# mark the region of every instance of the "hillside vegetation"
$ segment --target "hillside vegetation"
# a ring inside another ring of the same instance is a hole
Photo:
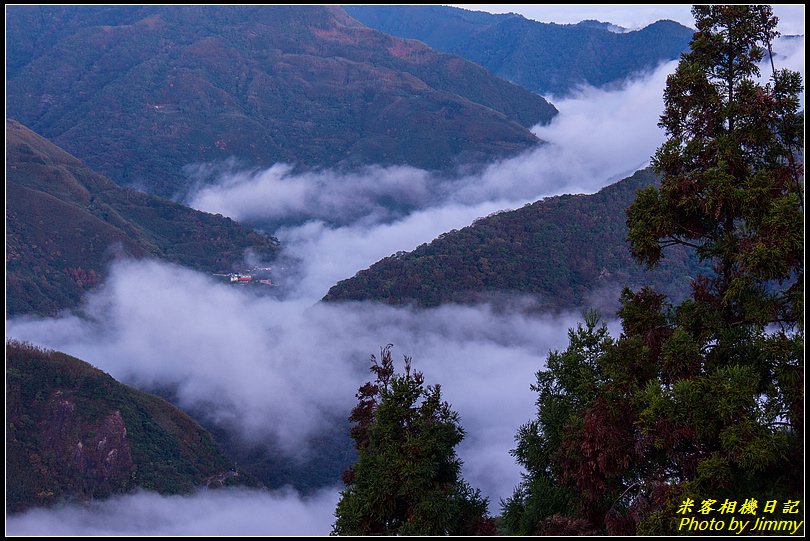
[[[199,270],[210,272],[240,264],[247,250],[267,261],[279,251],[277,241],[242,226],[228,218],[197,211],[171,201],[120,187],[107,178],[86,167],[82,162],[15,121],[6,121],[6,275],[7,315],[27,313],[51,314],[61,309],[77,306],[85,291],[99,284],[105,276],[109,262],[119,257],[153,257]]]
[[[186,189],[185,165],[232,159],[246,167],[265,167],[281,161],[303,167],[350,167],[366,164],[405,164],[428,169],[444,169],[516,154],[540,142],[527,128],[551,120],[557,110],[542,98],[460,57],[435,51],[420,42],[396,38],[365,27],[336,6],[12,6],[7,11],[7,113],[120,184],[142,187],[153,193],[174,196]]]
[[[515,14],[497,15],[442,6],[346,6],[348,13],[368,26],[396,36],[417,39],[436,49],[459,55],[486,68],[501,77],[543,95],[565,96],[580,85],[600,86],[621,81],[637,73],[653,69],[662,62],[677,59],[688,47],[693,31],[673,21],[659,21],[639,30],[623,33],[611,32],[609,24],[590,21],[569,25],[536,22]]]
[[[237,471],[221,452],[211,436],[189,417],[164,400],[128,387],[83,361],[59,352],[44,350],[28,344],[14,341],[6,343],[6,511],[14,512],[36,505],[46,505],[67,499],[90,500],[141,488],[168,494],[186,493],[199,486],[257,485],[251,477]]]
[[[674,251],[660,268],[650,271],[634,261],[625,241],[627,233],[625,210],[633,200],[637,189],[656,183],[656,177],[647,169],[591,195],[566,195],[547,198],[513,211],[502,212],[477,220],[470,226],[443,234],[430,243],[421,245],[411,252],[392,255],[332,287],[324,301],[373,300],[394,304],[414,304],[428,307],[450,302],[466,303],[529,295],[537,301],[537,308],[553,312],[574,309],[587,305],[613,310],[616,306],[617,293],[625,286],[653,285],[674,298],[681,298],[688,294],[688,285],[700,268],[694,255],[682,250]]]

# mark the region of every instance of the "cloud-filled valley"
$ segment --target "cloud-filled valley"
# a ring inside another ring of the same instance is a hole
[[[305,499],[290,490],[269,491],[243,490],[204,490],[189,496],[166,496],[145,492],[113,497],[107,500],[75,505],[66,505],[49,509],[36,509],[7,518],[6,534],[25,536],[165,536],[185,535],[198,536],[235,535],[244,536],[269,535],[322,535],[330,530],[331,516],[338,499],[336,491],[326,490]]]
[[[292,224],[311,221],[321,221],[335,226],[358,225],[363,227],[400,220],[415,212],[442,209],[452,205],[470,207],[473,220],[480,206],[520,205],[543,197],[564,193],[592,193],[610,182],[629,175],[646,164],[657,146],[663,141],[663,135],[656,125],[662,106],[661,90],[675,63],[670,61],[652,72],[605,91],[584,86],[571,96],[556,102],[561,112],[548,126],[538,126],[533,131],[547,143],[516,157],[499,161],[474,172],[452,176],[434,174],[407,166],[367,167],[351,173],[342,173],[331,170],[295,173],[290,166],[279,164],[262,171],[240,171],[237,164],[219,168],[191,167],[187,169],[196,187],[185,197],[189,205],[200,210],[219,213],[250,223]]]
[[[508,456],[514,430],[532,415],[534,399],[529,386],[549,349],[565,347],[565,329],[577,322],[576,313],[560,320],[516,312],[500,313],[487,306],[444,306],[427,311],[372,304],[325,305],[299,301],[255,297],[194,272],[152,261],[118,264],[105,286],[90,298],[83,317],[71,315],[45,320],[14,320],[9,327],[11,336],[76,355],[123,381],[144,389],[171,387],[180,406],[193,411],[205,410],[218,425],[233,430],[250,442],[272,439],[289,456],[301,455],[308,439],[348,416],[357,388],[370,378],[368,357],[390,342],[402,368],[402,355],[413,356],[415,368],[424,372],[428,382],[441,383],[447,398],[458,412],[469,435],[464,448],[479,458],[466,460],[471,468],[512,473],[491,480],[481,489],[497,500],[517,479],[517,471]],[[482,458],[480,442],[489,442]]]
[[[529,388],[550,350],[566,348],[568,330],[582,318],[576,312],[553,318],[523,309],[532,299],[516,299],[514,311],[485,306],[446,306],[424,310],[367,303],[328,305],[318,302],[332,284],[399,250],[408,250],[485,215],[561,193],[592,193],[646,165],[665,135],[657,125],[666,77],[676,67],[673,61],[611,89],[580,88],[575,94],[552,101],[561,113],[550,125],[533,129],[546,144],[530,152],[454,177],[438,177],[416,168],[371,166],[348,174],[329,170],[297,173],[282,163],[265,170],[220,168],[186,198],[189,205],[261,227],[275,226],[289,270],[278,296],[258,296],[196,272],[155,261],[122,261],[113,266],[105,283],[89,295],[81,310],[46,319],[23,317],[8,321],[6,335],[77,356],[125,383],[144,389],[171,389],[180,407],[207,411],[213,421],[249,441],[273,440],[284,454],[306,460],[308,440],[347,417],[359,386],[370,379],[369,356],[390,342],[400,369],[403,355],[409,355],[428,383],[440,383],[445,397],[459,414],[467,435],[459,448],[465,479],[490,498],[490,513],[499,514],[499,499],[509,497],[521,474],[510,453],[518,427],[534,415],[536,394]],[[290,488],[273,492],[244,490],[203,491],[191,496],[166,497],[144,492],[94,503],[35,510],[7,519],[7,533],[22,535],[292,535],[328,533],[338,496],[336,484],[305,498]],[[786,66],[804,69],[803,38],[784,47]]]

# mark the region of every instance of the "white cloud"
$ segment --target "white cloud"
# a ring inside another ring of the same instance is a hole
[[[339,498],[338,489],[326,489],[305,499],[290,489],[271,492],[256,490],[221,489],[217,490],[203,490],[191,496],[162,496],[154,493],[144,492],[114,497],[103,501],[58,506],[50,509],[36,509],[23,513],[6,517],[6,534],[14,536],[239,536],[258,536],[329,535],[334,518],[332,514]]]
[[[550,349],[564,348],[578,314],[552,319],[482,306],[445,306],[427,311],[371,304],[323,305],[317,303],[331,285],[395,251],[410,250],[446,231],[470,224],[475,218],[554,194],[595,191],[645,162],[658,143],[650,127],[656,125],[666,68],[611,90],[582,89],[580,93],[559,103],[560,115],[551,126],[537,129],[549,145],[487,167],[479,172],[447,180],[410,168],[368,168],[346,176],[329,170],[298,175],[282,164],[264,171],[221,174],[218,184],[197,192],[194,200],[203,209],[257,221],[289,220],[294,224],[277,232],[289,261],[298,261],[284,287],[283,300],[254,296],[191,271],[150,261],[124,262],[113,268],[104,286],[89,298],[82,317],[70,314],[43,320],[21,318],[8,322],[8,335],[72,354],[91,363],[119,379],[143,388],[174,387],[181,407],[200,409],[253,441],[274,440],[284,452],[295,454],[320,430],[348,416],[357,388],[370,378],[368,356],[387,343],[395,343],[395,356],[412,355],[415,368],[424,372],[429,383],[441,383],[445,397],[460,414],[467,436],[459,449],[466,479],[490,498],[492,513],[520,480],[519,468],[509,454],[517,428],[533,416],[535,397],[529,387]],[[389,201],[401,201],[398,215],[380,209]]]
[[[383,221],[393,215],[389,207],[396,206],[405,211],[427,205],[429,173],[411,167],[401,166],[383,167],[369,166],[354,172],[342,173],[331,170],[294,174],[291,165],[277,164],[264,171],[238,171],[218,170],[216,176],[218,182],[214,186],[196,183],[198,187],[188,198],[189,204],[200,210],[223,214],[239,221],[294,221],[320,219],[335,223]],[[196,168],[187,171],[200,170]]]
[[[441,383],[445,397],[460,414],[467,437],[460,447],[466,479],[491,499],[491,513],[520,480],[519,469],[509,454],[517,428],[533,416],[536,395],[528,388],[550,349],[565,348],[568,330],[579,318],[577,313],[554,320],[513,310],[497,311],[488,306],[446,306],[424,311],[364,303],[335,306],[316,304],[330,286],[387,255],[416,246],[492,212],[559,193],[591,193],[645,164],[665,135],[657,126],[665,77],[675,66],[670,64],[611,89],[585,88],[557,104],[561,115],[549,126],[535,129],[549,145],[454,179],[438,178],[409,167],[371,167],[345,176],[328,170],[298,175],[282,164],[265,171],[229,172],[215,185],[196,192],[194,202],[200,208],[258,222],[290,220],[293,224],[278,232],[289,261],[298,261],[281,300],[255,296],[185,269],[148,261],[122,263],[113,268],[105,285],[90,297],[81,317],[71,314],[49,319],[21,318],[7,322],[7,335],[78,356],[122,380],[141,387],[168,386],[176,388],[181,406],[204,409],[253,440],[273,439],[288,453],[298,452],[310,436],[349,413],[358,386],[369,379],[368,356],[387,343],[395,344],[394,355],[413,355],[415,368],[424,372],[429,383]],[[120,497],[90,505],[35,511],[9,520],[8,532],[49,534],[35,528],[38,523],[58,534],[285,534],[328,533],[337,496],[333,489],[309,500],[291,493],[203,492],[192,497],[166,498],[150,494]],[[790,62],[804,62],[802,47],[779,49]],[[395,212],[387,210],[390,200],[401,202]]]
[[[290,261],[297,261],[298,280],[286,292],[293,298],[307,298],[313,302],[323,296],[330,286],[396,251],[411,250],[447,231],[471,224],[476,218],[562,193],[592,193],[646,165],[665,135],[657,126],[666,76],[676,64],[670,63],[609,89],[582,88],[570,98],[559,101],[560,115],[548,126],[534,128],[538,135],[549,143],[521,155],[489,165],[477,173],[450,178],[436,176],[410,167],[370,167],[348,175],[329,170],[299,174],[280,164],[265,171],[235,172],[230,167],[218,173],[216,182],[195,192],[189,204],[210,212],[217,212],[258,224],[288,222],[287,226],[273,232],[282,242]]]
[[[435,211],[444,214],[446,205],[462,205],[476,211],[480,205],[497,210],[494,205],[513,207],[545,197],[562,193],[590,193],[633,172],[645,164],[664,138],[657,124],[663,106],[662,98],[666,75],[674,70],[676,62],[670,62],[647,74],[641,74],[626,82],[607,89],[582,87],[572,97],[556,101],[560,113],[550,125],[534,127],[535,134],[549,143],[512,158],[499,161],[474,174],[464,174],[453,177],[437,176],[416,168],[399,166],[364,168],[350,174],[330,170],[296,173],[287,165],[276,165],[266,170],[239,172],[229,167],[219,169],[204,182],[195,183],[198,187],[186,198],[189,205],[204,211],[223,214],[248,223],[300,225],[308,221],[322,222],[329,227],[359,226],[368,229],[377,224],[386,224],[409,219],[408,214]]]
[[[468,481],[492,498],[494,506],[519,480],[519,471],[509,453],[517,427],[532,417],[535,398],[529,387],[549,350],[566,347],[566,331],[578,318],[577,313],[560,319],[492,309],[488,306],[443,306],[429,311],[366,303],[339,305],[312,304],[298,300],[282,301],[248,295],[241,289],[213,282],[206,276],[161,263],[143,261],[118,264],[104,287],[89,297],[82,320],[74,315],[39,320],[21,319],[8,322],[8,335],[80,357],[120,380],[145,388],[157,386],[175,388],[180,406],[194,410],[204,409],[211,417],[255,442],[272,441],[292,456],[300,454],[310,438],[348,416],[357,388],[371,377],[368,356],[391,342],[401,367],[402,354],[414,357],[414,368],[424,372],[429,383],[441,383],[445,397],[460,414],[469,438],[462,449]]]

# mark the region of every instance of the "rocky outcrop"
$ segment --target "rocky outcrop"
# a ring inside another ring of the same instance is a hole
[[[12,341],[6,344],[6,404],[7,414],[6,437],[6,500],[8,513],[39,505],[46,505],[60,501],[97,499],[139,488],[154,490],[165,494],[184,493],[203,486],[212,488],[236,485],[257,485],[252,477],[236,470],[222,453],[210,434],[184,413],[164,400],[129,388],[81,360],[59,353]]]
[[[134,465],[125,424],[120,411],[116,410],[98,419],[83,419],[77,408],[73,392],[56,390],[51,397],[42,407],[42,420],[39,425],[49,468],[61,472],[66,472],[77,479],[77,483],[73,486],[75,495],[79,497],[91,497],[97,494],[109,494],[126,487],[130,480]]]

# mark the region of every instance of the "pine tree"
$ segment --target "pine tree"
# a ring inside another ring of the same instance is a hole
[[[716,509],[726,501],[798,501],[803,493],[803,165],[798,151],[803,148],[803,116],[799,111],[800,75],[773,69],[769,83],[760,84],[758,63],[770,52],[777,22],[769,6],[694,6],[697,30],[675,73],[668,78],[661,124],[668,136],[652,162],[661,179],[661,187],[642,190],[627,212],[630,245],[635,257],[651,266],[658,265],[668,245],[687,245],[713,264],[714,275],[694,279],[692,297],[675,307],[652,288],[622,292],[621,304],[622,335],[613,342],[599,335],[594,317],[573,335],[564,355],[551,354],[547,369],[538,373],[538,419],[520,430],[515,454],[527,470],[526,479],[504,507],[504,525],[513,533],[541,533],[561,529],[572,534],[593,530],[610,534],[679,533],[677,508],[682,501],[709,502]]]
[[[357,463],[344,473],[343,480],[346,486],[337,507],[333,535],[467,535],[494,533],[494,527],[487,515],[487,503],[478,490],[473,490],[460,476],[461,460],[456,456],[455,447],[464,437],[458,414],[442,399],[440,385],[425,386],[423,374],[411,370],[410,358],[405,357],[405,374],[395,374],[390,345],[382,349],[379,363],[373,354],[371,369],[377,379],[361,386],[357,394],[359,400],[349,419],[354,423],[351,432],[358,454]]]

